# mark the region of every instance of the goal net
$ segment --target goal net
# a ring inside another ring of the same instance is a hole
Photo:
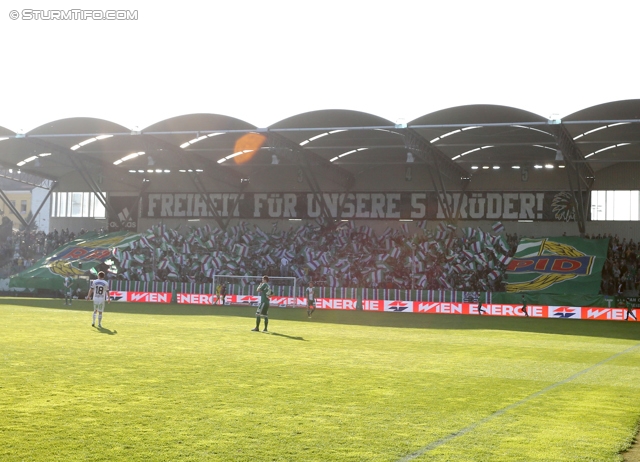
[[[227,295],[233,295],[252,296],[256,295],[256,288],[262,281],[262,276],[241,276],[219,275],[212,275],[214,293],[219,285],[226,285],[227,289]],[[295,306],[296,300],[300,295],[297,291],[297,277],[283,277],[269,276],[269,284],[274,297],[279,297],[283,298],[282,303],[283,306]]]

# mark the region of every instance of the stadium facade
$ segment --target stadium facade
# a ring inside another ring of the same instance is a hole
[[[640,100],[626,100],[590,107],[555,121],[521,109],[490,105],[459,106],[435,112],[401,125],[371,114],[346,110],[325,110],[296,115],[264,128],[221,114],[191,114],[164,120],[136,132],[104,119],[76,118],[53,121],[22,135],[0,127],[0,175],[45,187],[51,192],[49,212],[44,208],[38,212],[51,216],[49,228],[129,230],[143,230],[161,222],[172,228],[190,220],[225,228],[243,220],[269,230],[276,221],[287,227],[309,220],[354,220],[376,228],[406,220],[434,227],[441,221],[454,222],[461,226],[488,226],[500,220],[509,232],[524,235],[570,235],[612,233],[633,239],[639,226],[632,211],[629,221],[595,221],[591,206],[592,191],[632,191],[638,189],[640,126]]]

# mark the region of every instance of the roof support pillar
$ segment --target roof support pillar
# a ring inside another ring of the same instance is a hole
[[[208,192],[202,182],[197,172],[195,172],[195,169],[189,169],[192,170],[188,173],[189,177],[199,193],[206,204],[208,213],[215,219],[222,231],[226,231],[230,218],[225,222],[223,218],[215,207],[215,206]],[[233,213],[233,207],[229,212],[229,216],[231,217]]]
[[[26,227],[28,226],[28,222],[21,215],[16,208],[11,202],[2,189],[0,189],[0,198],[14,215],[15,215],[22,225]]]
[[[25,231],[28,231],[30,227],[34,224],[37,217],[41,211],[44,205],[51,196],[58,184],[58,181],[53,181],[51,184],[49,189],[46,195],[40,204],[36,212],[32,214],[31,220],[27,223]]]
[[[77,153],[69,149],[53,143],[49,142],[37,137],[28,137],[29,141],[39,145],[46,149],[60,154],[67,158],[71,164],[77,171],[105,208],[109,216],[115,216],[116,214],[108,202],[105,194],[101,189],[97,182],[93,178],[90,171],[86,167],[83,161],[77,157]]]
[[[551,121],[550,124],[553,134],[556,139],[559,151],[565,161],[569,184],[573,197],[576,214],[576,221],[578,225],[580,235],[584,237],[586,230],[586,219],[590,204],[591,194],[592,189],[595,178],[594,171],[586,161],[584,156],[566,129],[564,124]]]
[[[461,189],[466,190],[470,179],[467,171],[453,161],[436,147],[426,140],[414,130],[410,128],[399,128],[399,133],[403,135],[408,152],[422,160],[427,164],[428,172],[439,204],[445,215],[445,221],[453,223],[458,219],[459,211],[453,210],[447,198],[447,190],[444,176],[456,182],[460,182]]]
[[[268,132],[268,142],[271,148],[290,152],[294,157],[296,162],[299,166],[299,171],[304,178],[320,208],[322,218],[326,221],[325,225],[334,226],[336,221],[341,214],[341,209],[338,213],[338,217],[333,217],[322,195],[322,189],[317,179],[316,172],[320,170],[324,170],[330,180],[337,184],[342,188],[347,191],[351,189],[355,183],[355,178],[352,173],[332,163],[311,150],[302,148],[300,145],[285,137],[275,132]]]

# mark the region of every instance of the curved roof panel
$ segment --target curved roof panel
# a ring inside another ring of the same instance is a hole
[[[15,134],[16,133],[11,130],[0,126],[0,137],[12,136],[15,135]]]
[[[564,117],[562,121],[577,121],[600,120],[631,119],[635,119],[640,120],[640,99],[630,99],[604,103],[583,109]]]
[[[83,162],[90,168],[99,168],[103,163],[104,159],[93,157],[80,151],[74,152],[80,148],[96,142],[115,133],[131,133],[125,127],[106,120],[94,118],[68,118],[46,123],[36,128],[23,135],[17,134],[2,145],[3,153],[1,162],[4,167],[10,168],[17,167],[29,173],[52,179],[58,179],[68,174],[78,170],[77,161]]]
[[[291,140],[297,143],[303,148],[314,152],[333,163],[347,167],[355,162],[360,164],[365,163],[377,163],[388,161],[390,157],[397,157],[398,148],[405,155],[404,143],[399,135],[391,130],[393,123],[386,119],[364,112],[345,110],[322,110],[305,113],[290,117],[270,126],[268,130],[274,130]],[[386,127],[385,129],[372,127]]]
[[[339,109],[333,109],[331,110],[323,110],[313,111],[296,115],[282,120],[270,126],[269,129],[292,128],[325,127],[325,128],[342,127],[388,126],[393,124],[391,121],[372,114],[358,111]]]
[[[348,110],[323,110],[294,115],[265,128],[259,128],[245,121],[219,114],[188,114],[160,121],[136,133],[117,123],[95,118],[70,118],[49,122],[22,136],[0,126],[0,150],[2,167],[21,168],[26,172],[54,179],[76,172],[80,163],[89,173],[108,169],[146,171],[152,170],[207,169],[258,168],[273,161],[295,162],[291,154],[308,152],[345,169],[354,171],[365,165],[408,162],[406,127],[470,174],[473,166],[485,164],[510,164],[555,162],[558,146],[549,120],[525,110],[497,105],[469,105],[445,109],[421,116],[401,126],[373,114]],[[563,119],[564,126],[595,171],[617,162],[635,161],[640,140],[640,100],[628,100],[602,104],[576,112]],[[245,151],[252,151],[251,161],[241,167],[228,160]],[[269,133],[283,137],[288,141],[283,143]]]
[[[130,130],[123,126],[103,119],[84,117],[72,118],[61,119],[46,123],[28,132],[27,135],[39,135],[80,134],[81,136],[118,132],[118,133],[129,132]]]
[[[145,137],[155,148],[157,159],[163,159],[163,163],[174,168],[201,169],[205,163],[210,168],[217,168],[214,164],[235,152],[235,148],[239,139],[256,128],[255,126],[237,118],[216,114],[208,114],[203,113],[184,115],[164,120],[145,128],[142,132],[147,135]]]
[[[580,110],[563,118],[563,122],[576,144],[592,166],[596,170],[621,162],[637,161],[637,152],[640,145],[640,99],[632,99],[605,103]]]
[[[411,125],[455,124],[467,124],[471,125],[479,123],[504,123],[527,122],[542,122],[547,123],[547,119],[534,113],[520,109],[507,106],[483,104],[476,105],[467,105],[444,109],[427,114],[417,118],[408,123]]]
[[[495,105],[469,105],[445,109],[419,117],[409,123],[422,137],[434,145],[446,155],[469,171],[471,166],[484,163],[501,164],[507,163],[520,164],[524,162],[546,162],[554,159],[556,142],[548,127],[548,120],[534,113],[511,107]],[[544,149],[552,146],[552,150]]]

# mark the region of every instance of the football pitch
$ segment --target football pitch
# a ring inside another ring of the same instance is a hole
[[[634,438],[640,414],[640,334],[637,323],[360,312],[318,311],[308,320],[304,309],[270,309],[269,333],[253,332],[255,308],[111,303],[106,308],[102,329],[91,328],[92,305],[80,300],[66,310],[62,300],[6,299],[0,299],[0,460],[7,461],[208,461],[616,461]]]

